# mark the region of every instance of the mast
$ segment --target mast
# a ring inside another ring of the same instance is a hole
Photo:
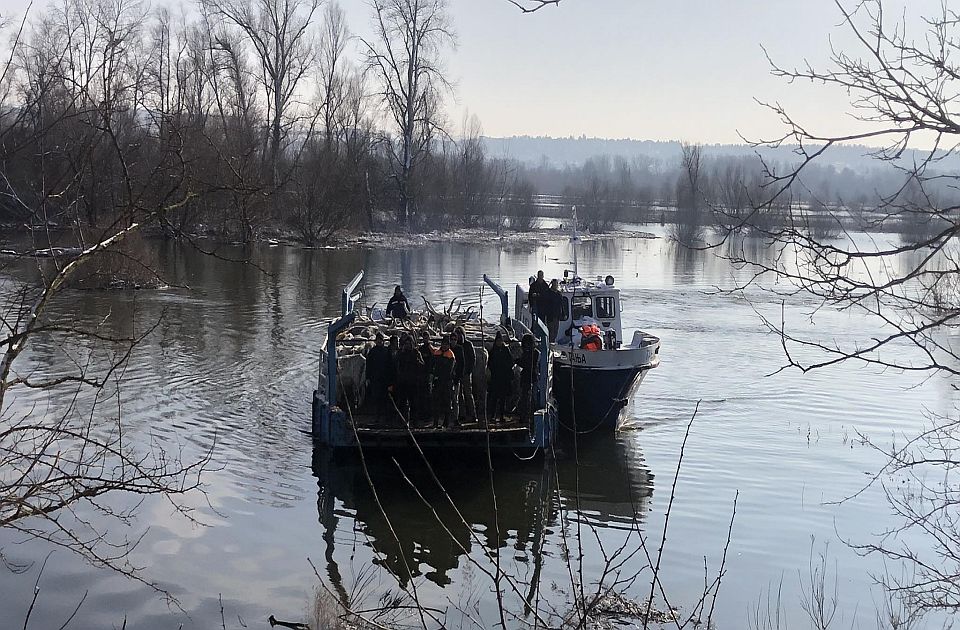
[[[576,207],[574,204],[572,207],[572,221],[573,219],[572,234],[570,240],[573,251],[574,275],[574,283],[579,278],[578,265],[577,243],[581,242],[578,232],[578,225]]]

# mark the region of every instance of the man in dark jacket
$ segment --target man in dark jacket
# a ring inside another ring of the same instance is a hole
[[[388,302],[386,309],[386,314],[390,317],[397,319],[407,319],[411,310],[409,303],[400,286],[395,286],[395,292]]]
[[[515,363],[521,367],[520,384],[520,395],[518,403],[518,413],[523,421],[530,421],[534,406],[534,399],[537,393],[537,386],[539,382],[539,351],[535,346],[534,337],[530,334],[525,334],[521,341],[521,355]]]
[[[563,297],[559,290],[558,280],[553,279],[546,292],[537,297],[542,305],[541,311],[543,319],[548,329],[548,338],[551,343],[556,343],[559,326],[559,322],[563,314]]]
[[[409,422],[415,414],[419,414],[417,390],[419,382],[422,377],[424,362],[419,351],[414,345],[413,338],[408,334],[404,334],[400,343],[400,350],[396,358],[396,370],[394,400],[401,417],[401,421]]]
[[[507,402],[512,392],[515,360],[508,347],[502,332],[498,331],[491,349],[488,364],[490,375],[488,391],[490,418],[492,422],[503,421]]]
[[[384,417],[388,404],[388,388],[392,381],[393,375],[393,362],[388,349],[384,342],[384,335],[380,332],[376,333],[374,347],[369,350],[366,360],[365,378],[368,395],[370,399],[373,413],[380,417]]]
[[[543,317],[540,312],[542,306],[541,299],[549,290],[549,286],[544,279],[544,272],[539,270],[536,279],[530,287],[528,297],[529,303],[533,314],[542,319]]]
[[[418,419],[423,422],[430,423],[432,416],[432,387],[433,357],[436,350],[432,344],[429,331],[427,330],[421,330],[421,342],[419,349],[424,362],[424,367],[422,371],[422,377],[419,382],[418,389],[418,397],[420,401]]]
[[[453,417],[462,423],[473,423],[476,419],[476,411],[472,388],[472,377],[476,361],[476,354],[474,346],[467,338],[464,328],[459,326],[455,330],[453,336],[453,350],[456,361],[454,381]]]
[[[434,422],[439,423],[444,427],[449,426],[451,419],[454,379],[454,372],[456,361],[453,351],[451,350],[449,337],[445,336],[441,342],[440,348],[435,352],[431,361],[432,366],[433,384]],[[456,423],[455,416],[452,421]]]

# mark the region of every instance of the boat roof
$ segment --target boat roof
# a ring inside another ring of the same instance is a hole
[[[596,280],[589,280],[581,278],[577,278],[572,280],[565,280],[560,282],[559,289],[562,292],[572,292],[575,290],[579,292],[598,292],[603,291],[607,292],[614,291],[619,292],[619,287],[615,285],[610,285],[606,284],[603,278],[598,276]]]

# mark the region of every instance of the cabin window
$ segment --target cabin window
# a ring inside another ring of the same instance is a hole
[[[592,299],[588,296],[574,296],[572,300],[572,315],[574,320],[580,319],[584,317],[593,317]]]
[[[562,302],[560,317],[560,321],[565,321],[569,318],[570,310],[570,303],[569,299],[565,296],[561,296],[561,304]]]
[[[615,299],[611,296],[606,296],[602,297],[597,297],[595,301],[596,311],[596,317],[599,319],[613,319],[616,315]]]

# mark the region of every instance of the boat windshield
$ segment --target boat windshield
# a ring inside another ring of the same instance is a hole
[[[577,295],[572,298],[572,316],[575,321],[584,317],[593,317],[593,309],[592,300],[590,296]]]
[[[615,299],[611,296],[600,296],[595,299],[596,317],[603,320],[612,319],[616,316]]]

